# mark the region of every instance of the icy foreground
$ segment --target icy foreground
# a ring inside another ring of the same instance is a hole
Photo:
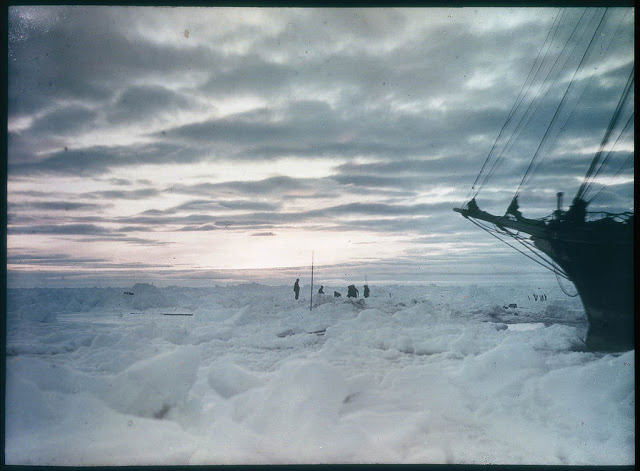
[[[52,465],[242,464],[293,463],[496,463],[529,464],[634,464],[634,352],[608,355],[579,351],[586,327],[579,301],[564,296],[557,288],[545,289],[546,299],[535,301],[539,287],[383,287],[372,285],[372,297],[354,303],[342,298],[313,296],[317,304],[310,313],[308,286],[296,302],[291,288],[248,285],[199,289],[140,285],[122,289],[13,289],[8,291],[5,455],[7,464]],[[513,302],[518,308],[503,308]]]

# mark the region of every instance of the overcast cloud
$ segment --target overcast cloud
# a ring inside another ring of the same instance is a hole
[[[542,149],[535,171],[519,195],[523,214],[541,218],[555,209],[556,191],[574,194],[599,144],[633,64],[634,11],[630,8],[597,9],[471,8],[348,9],[104,7],[100,6],[18,6],[9,8],[8,121],[8,266],[10,283],[47,266],[46,280],[84,273],[93,280],[119,273],[124,278],[202,278],[220,279],[219,270],[287,268],[307,265],[313,249],[318,264],[343,275],[391,278],[394,265],[403,279],[436,273],[539,272],[537,267],[451,211],[472,196],[471,187],[539,56],[551,56],[547,82],[533,89],[537,114],[505,128],[502,144],[514,136],[495,171],[476,197],[481,207],[504,213],[566,89],[566,106],[559,114],[552,147]],[[594,187],[593,209],[633,210],[633,117],[626,107],[621,115],[632,120],[612,151],[602,177],[609,185]],[[583,54],[572,44],[586,44],[598,25],[596,41],[579,75],[573,75]]]

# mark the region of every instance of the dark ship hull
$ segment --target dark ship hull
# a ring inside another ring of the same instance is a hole
[[[556,262],[564,271],[574,284],[581,298],[589,324],[586,342],[587,348],[594,350],[628,350],[634,348],[634,309],[632,225],[604,220],[586,223],[579,232],[573,231],[572,240],[560,231],[556,237],[533,237],[534,244]]]
[[[586,340],[586,347],[591,350],[608,351],[622,351],[634,348],[633,220],[633,215],[621,222],[609,217],[594,221],[574,220],[557,215],[554,220],[547,221],[524,218],[520,215],[509,214],[499,217],[480,210],[473,200],[464,208],[456,208],[464,217],[488,221],[501,230],[509,229],[529,234],[536,248],[551,258],[575,286],[581,299],[589,324]]]

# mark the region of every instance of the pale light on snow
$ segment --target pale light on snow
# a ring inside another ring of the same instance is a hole
[[[578,299],[565,297],[556,286],[477,285],[379,286],[371,282],[371,298],[348,301],[345,287],[325,286],[325,296],[314,295],[315,308],[309,312],[309,286],[303,284],[299,301],[294,300],[291,286],[238,285],[207,288],[159,287],[142,283],[128,288],[9,289],[8,293],[5,463],[24,465],[121,465],[326,463],[486,463],[595,465],[635,463],[634,352],[603,354],[580,350],[587,325]],[[333,298],[334,289],[342,292],[342,298]]]

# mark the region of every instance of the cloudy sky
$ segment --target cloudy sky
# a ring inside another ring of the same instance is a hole
[[[367,9],[52,7],[17,6],[9,8],[7,269],[9,284],[92,283],[126,286],[136,281],[222,281],[248,275],[240,270],[259,269],[262,277],[307,277],[312,252],[321,277],[334,280],[435,280],[441,274],[524,275],[542,270],[451,210],[475,194],[481,207],[503,214],[546,132],[552,112],[566,94],[566,103],[535,160],[535,170],[519,192],[522,213],[541,218],[555,209],[557,190],[573,196],[599,144],[633,64],[633,9],[623,9]],[[595,182],[593,208],[633,209],[633,117],[626,107],[608,159],[610,166]],[[500,164],[471,190],[488,155]],[[520,99],[522,115],[503,128],[513,106]],[[584,46],[594,37],[593,46],[583,58]],[[491,150],[495,142],[506,151]]]

